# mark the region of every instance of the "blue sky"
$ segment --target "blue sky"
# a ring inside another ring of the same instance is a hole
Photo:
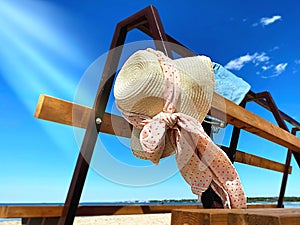
[[[78,94],[77,89],[83,76],[93,62],[107,52],[117,23],[123,19],[151,4],[158,9],[166,32],[199,54],[207,55],[250,83],[254,92],[270,91],[280,109],[296,119],[300,119],[300,110],[298,85],[300,81],[300,50],[299,5],[298,1],[239,1],[235,0],[205,1],[166,1],[98,1],[94,0],[82,1],[34,1],[0,0],[0,150],[1,154],[0,173],[0,202],[5,203],[34,202],[64,202],[79,150],[76,136],[79,131],[74,131],[72,127],[36,119],[33,116],[38,98],[41,93],[72,101]],[[122,168],[117,168],[106,162],[98,171],[96,159],[88,175],[81,201],[85,202],[90,201],[100,202],[104,201],[195,198],[190,189],[178,173],[170,172],[168,180],[154,179],[156,184],[136,187],[125,185],[126,178],[139,181],[150,175],[131,171],[117,176]],[[278,196],[282,174],[236,163],[236,167],[242,180],[247,196]],[[242,133],[239,149],[281,162],[285,161],[286,149],[245,132]],[[128,141],[102,135],[100,140],[109,153],[118,161],[138,166],[150,165],[133,157],[129,149],[124,147]],[[299,185],[300,170],[292,159],[293,172],[288,181],[286,196],[300,196]],[[271,114],[254,104],[249,104],[248,109],[273,122]],[[136,31],[128,35],[127,43],[135,41],[145,40],[146,36]],[[228,144],[228,137],[231,129],[229,126],[224,133],[224,145]],[[171,158],[166,165],[174,166]],[[143,170],[137,167],[136,171]]]

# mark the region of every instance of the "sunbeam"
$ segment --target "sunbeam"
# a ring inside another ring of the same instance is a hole
[[[9,87],[8,88],[15,93],[26,108],[28,115],[25,119],[33,119],[33,124],[38,123],[47,135],[57,146],[62,148],[64,152],[68,151],[64,138],[56,134],[67,131],[71,134],[73,130],[63,129],[58,131],[57,126],[34,119],[33,114],[36,107],[38,96],[42,93],[52,95],[66,99],[73,100],[77,85],[84,70],[84,56],[79,54],[81,52],[77,45],[67,38],[68,36],[59,24],[55,24],[60,16],[53,18],[49,18],[48,14],[55,15],[55,7],[46,2],[36,1],[26,1],[26,4],[19,1],[0,1],[0,61],[1,63],[0,74]],[[71,135],[65,134],[69,139]]]
[[[68,33],[56,23],[61,22],[62,24],[67,16],[64,12],[63,16],[59,10],[49,3],[45,1],[26,1],[26,3],[19,1],[0,1],[0,14],[2,22],[6,25],[2,30],[8,28],[14,31],[14,34],[20,36],[20,38],[25,39],[34,46],[39,46],[46,50],[51,52],[65,61],[76,64],[80,63],[80,60],[84,59],[79,49],[74,48],[75,44],[72,44],[72,40],[68,39]]]

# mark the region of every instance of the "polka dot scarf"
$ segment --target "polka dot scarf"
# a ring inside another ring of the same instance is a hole
[[[156,55],[163,71],[165,79],[165,87],[164,94],[165,104],[163,110],[158,114],[152,118],[146,116],[120,110],[124,118],[134,126],[141,130],[140,137],[140,141],[143,151],[143,158],[151,160],[154,164],[158,164],[165,148],[165,141],[168,135],[176,151],[176,159],[178,167],[183,177],[191,187],[193,193],[197,195],[200,201],[201,195],[209,186],[219,195],[222,200],[224,208],[246,208],[246,198],[237,172],[227,156],[210,138],[203,129],[201,124],[194,118],[179,112],[175,112],[175,106],[180,94],[180,78],[178,73],[171,60],[161,52],[150,49],[146,50]]]

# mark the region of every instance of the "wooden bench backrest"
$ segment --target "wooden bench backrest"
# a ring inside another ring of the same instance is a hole
[[[300,152],[300,139],[282,129],[235,104],[227,100],[216,94],[214,97],[213,108],[218,111],[222,119],[222,113],[227,113],[228,122],[235,126],[237,126],[257,135],[260,136],[294,150]],[[86,128],[89,115],[91,111],[91,108],[56,98],[45,95],[41,95],[39,99],[35,114],[35,117],[41,119],[77,127]],[[107,113],[105,113],[103,119],[100,131],[106,133],[129,138],[131,135],[128,122],[121,117]],[[280,172],[284,172],[284,164],[273,161],[260,157],[243,152],[237,150],[236,159],[237,162],[243,163]],[[225,107],[218,105],[220,101],[224,101],[226,104],[226,112],[221,111]],[[226,150],[226,146],[222,147]],[[291,174],[291,166],[289,171]]]

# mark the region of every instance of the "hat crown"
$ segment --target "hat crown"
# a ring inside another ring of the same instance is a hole
[[[119,107],[123,110],[152,117],[163,111],[164,101],[164,92],[165,88],[164,75],[163,71],[157,56],[151,52],[144,50],[139,50],[129,57],[121,69],[116,79],[114,91],[116,101]],[[205,56],[196,56],[194,57],[190,57],[171,60],[177,70],[180,77],[180,96],[176,104],[176,112],[180,112],[193,117],[200,122],[202,122],[210,108],[213,94],[214,79],[213,78],[213,70],[210,59]]]

